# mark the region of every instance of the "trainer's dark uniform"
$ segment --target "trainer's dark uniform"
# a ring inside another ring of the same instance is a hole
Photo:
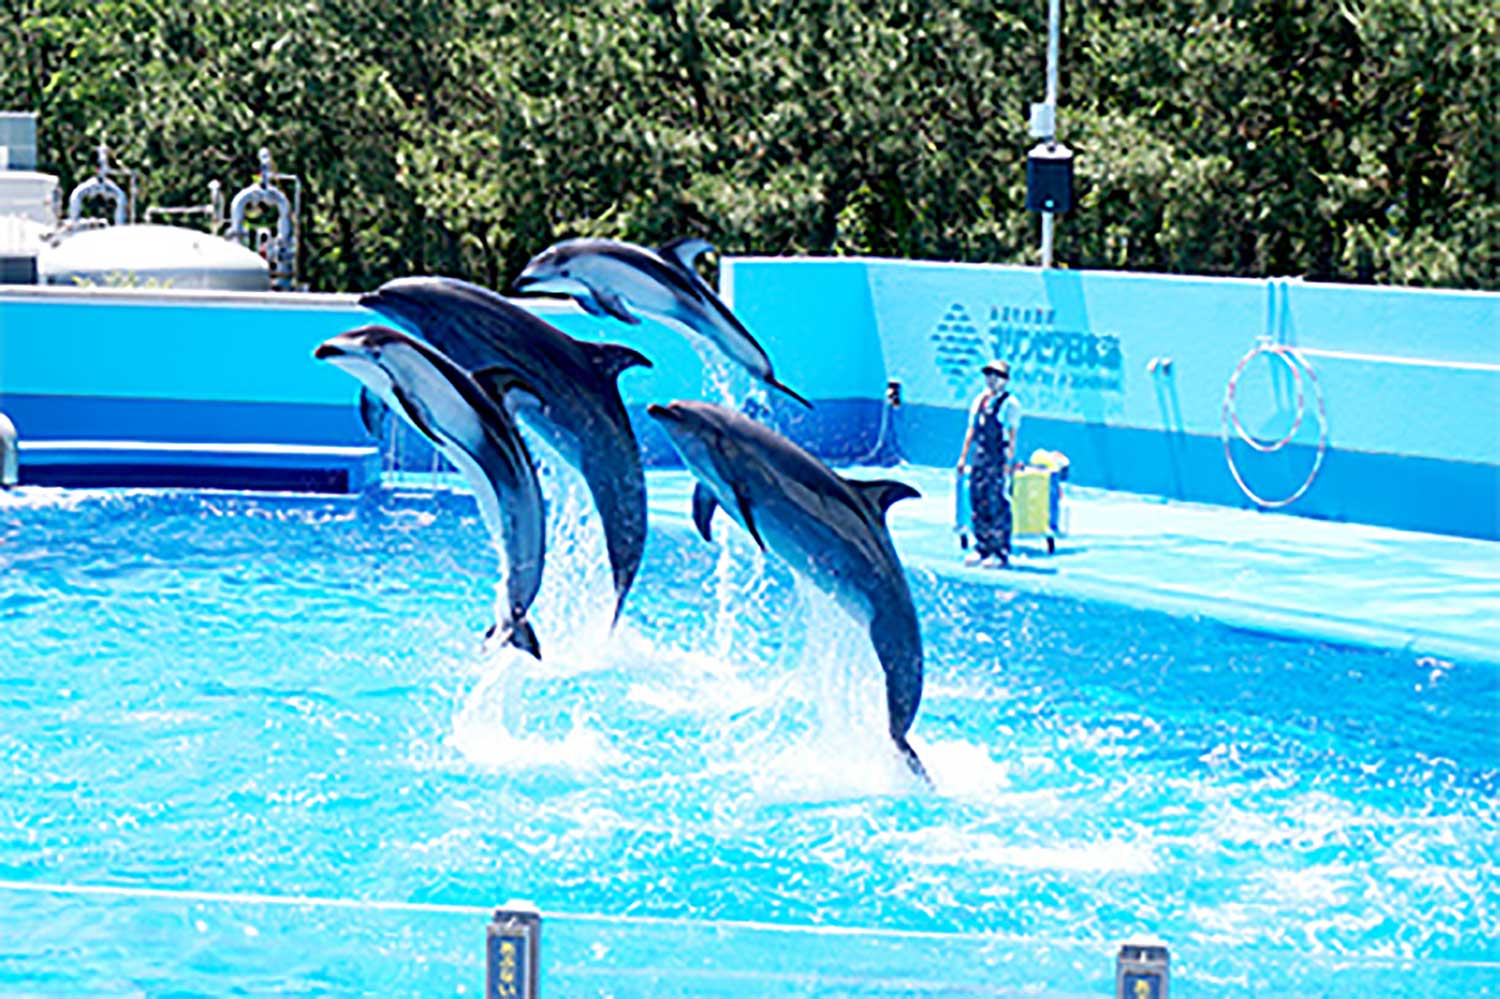
[[[1006,421],[1007,403],[1012,398],[1008,390],[988,399],[978,399],[971,418],[973,435],[969,480],[971,515],[977,550],[981,556],[998,556],[1008,559],[1011,547],[1012,511],[1006,484],[1006,448],[1011,430]],[[1020,408],[1013,400],[1010,407],[1012,413]]]

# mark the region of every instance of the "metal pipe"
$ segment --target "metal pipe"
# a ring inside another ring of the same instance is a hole
[[[16,428],[12,422],[4,413],[0,413],[0,488],[9,488],[18,484],[18,438]]]
[[[1056,111],[1058,95],[1058,72],[1060,41],[1061,0],[1048,0],[1048,31],[1045,103],[1049,110],[1048,119],[1051,133],[1043,137],[1051,144],[1056,138]],[[1054,225],[1054,213],[1043,211],[1041,222],[1041,267],[1045,269],[1053,267]]]
[[[223,221],[223,201],[220,182],[212,179],[209,183],[209,203],[199,205],[166,207],[154,206],[146,210],[145,221],[149,224],[154,218],[197,215],[207,215],[209,219],[209,232],[216,235]]]
[[[89,197],[102,196],[110,198],[114,203],[114,225],[126,224],[131,199],[121,187],[109,179],[108,150],[106,145],[102,144],[98,147],[98,164],[96,176],[76,186],[69,195],[68,218],[71,223],[81,220],[84,203]]]
[[[230,204],[231,221],[230,236],[243,244],[246,238],[244,223],[248,208],[255,206],[273,206],[278,213],[277,238],[286,241],[292,238],[291,204],[285,194],[271,182],[270,152],[263,148],[260,152],[262,171],[260,180],[237,193]]]
[[[272,183],[275,176],[269,151],[263,147],[259,152],[261,170],[259,181],[243,189],[235,195],[230,208],[231,224],[229,236],[244,245],[249,246],[244,217],[252,206],[273,206],[277,212],[277,236],[267,248],[268,261],[271,266],[273,286],[286,290],[291,287],[295,270],[296,244],[293,221],[293,209],[288,197]]]
[[[1046,103],[1056,108],[1058,95],[1058,76],[1060,37],[1061,0],[1049,0],[1049,22],[1048,31]]]

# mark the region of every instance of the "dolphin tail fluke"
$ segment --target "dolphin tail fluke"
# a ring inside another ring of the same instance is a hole
[[[539,642],[533,629],[525,619],[521,618],[512,622],[509,632],[505,635],[503,643],[527,652],[537,659],[541,659]],[[485,635],[486,645],[496,638],[502,626],[496,623],[488,629]]]
[[[509,644],[530,654],[538,660],[542,659],[538,639],[530,623],[526,619],[522,618],[513,622],[511,633],[508,640]]]
[[[918,777],[929,787],[934,784],[916,752],[904,736],[892,736],[896,744],[913,773]]]
[[[772,375],[767,375],[765,380],[766,384],[779,390],[791,398],[810,410],[815,408],[811,402],[789,387],[779,381]]]

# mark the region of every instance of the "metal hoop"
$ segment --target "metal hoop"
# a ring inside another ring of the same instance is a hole
[[[1320,383],[1308,361],[1292,347],[1260,342],[1239,363],[1228,381],[1221,417],[1221,435],[1226,461],[1232,476],[1244,495],[1262,508],[1277,508],[1289,505],[1306,493],[1317,477],[1327,450],[1328,428],[1325,403]],[[1274,353],[1293,370],[1298,388],[1298,415],[1291,430],[1275,445],[1264,445],[1250,437],[1244,430],[1234,411],[1234,390],[1238,377],[1250,360],[1262,353]],[[1255,493],[1244,480],[1233,457],[1229,429],[1232,423],[1238,436],[1253,448],[1263,453],[1273,453],[1283,448],[1292,438],[1300,427],[1305,407],[1301,384],[1304,370],[1313,388],[1319,429],[1319,439],[1313,465],[1303,483],[1290,495],[1281,499],[1269,500]]]
[[[1305,416],[1306,408],[1301,370],[1288,355],[1289,348],[1282,347],[1265,342],[1261,342],[1243,357],[1230,377],[1226,390],[1226,403],[1231,421],[1240,439],[1254,449],[1263,453],[1276,453],[1294,438]],[[1281,439],[1272,444],[1263,444],[1248,433],[1238,419],[1235,403],[1235,391],[1238,379],[1250,361],[1264,352],[1278,357],[1293,374],[1297,403],[1297,412],[1291,427]]]

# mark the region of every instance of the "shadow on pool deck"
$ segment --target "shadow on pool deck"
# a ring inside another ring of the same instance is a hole
[[[1018,539],[1012,571],[965,567],[953,528],[953,471],[910,465],[893,468],[840,469],[852,478],[899,478],[919,488],[923,498],[895,504],[887,520],[907,568],[1017,590],[1140,606],[1179,615],[1199,615],[1241,628],[1343,643],[1409,650],[1412,654],[1500,663],[1500,543],[1196,504],[1087,488],[1064,487],[1064,534],[1050,557],[1038,539]],[[652,470],[648,474],[651,517],[688,521],[692,480],[686,471]]]

